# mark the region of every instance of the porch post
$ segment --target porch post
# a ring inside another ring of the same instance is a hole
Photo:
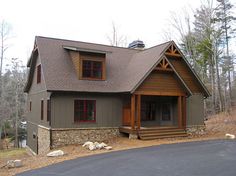
[[[182,119],[183,121],[182,116],[182,97],[180,96],[178,96],[178,127],[181,128],[183,127],[183,124],[182,121],[183,123]]]
[[[137,96],[137,129],[140,129],[141,125],[141,96],[139,93]]]
[[[184,128],[186,128],[186,98],[184,95],[182,100],[183,104],[183,109],[182,107],[183,111],[183,123],[182,123]]]
[[[131,129],[134,129],[135,125],[135,96],[136,95],[132,94],[131,99]]]

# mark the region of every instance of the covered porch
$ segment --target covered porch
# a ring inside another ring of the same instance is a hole
[[[171,93],[159,92],[153,92],[152,94],[143,92],[136,92],[128,97],[130,98],[124,100],[123,108],[123,112],[122,125],[120,128],[120,132],[135,136],[142,139],[157,138],[161,138],[165,136],[186,136],[185,130],[186,126],[186,95],[184,94]]]

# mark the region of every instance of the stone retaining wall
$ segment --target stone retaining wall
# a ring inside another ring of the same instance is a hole
[[[205,125],[198,125],[196,126],[190,126],[186,127],[186,130],[187,134],[192,135],[203,135],[207,132],[205,132],[206,128]]]
[[[71,144],[82,144],[87,141],[91,141],[94,142],[96,141],[101,142],[108,139],[119,136],[119,129],[117,128],[95,128],[85,129],[81,129],[77,128],[79,129],[52,129],[52,146],[53,148],[56,147]]]
[[[42,126],[38,125],[38,154],[42,154],[48,152],[50,149],[50,129]]]

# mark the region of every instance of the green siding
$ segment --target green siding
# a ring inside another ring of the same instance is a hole
[[[202,94],[194,94],[188,98],[187,99],[187,126],[204,125],[204,98]]]
[[[122,118],[122,100],[121,96],[117,95],[109,94],[91,94],[93,93],[87,94],[82,93],[72,94],[58,94],[54,93],[51,97],[51,102],[52,118],[51,127],[54,128],[79,128],[102,127],[117,127],[121,126]],[[74,101],[75,99],[96,100],[96,122],[86,122],[74,123]]]
[[[27,146],[31,148],[31,150],[33,150],[36,154],[37,152],[37,144],[38,146],[37,142],[38,130],[38,125],[30,122],[28,122],[27,125]],[[33,134],[37,135],[36,136],[36,138],[33,138]]]
[[[27,121],[40,125],[47,127],[49,127],[49,122],[47,122],[47,99],[50,98],[50,93],[49,93],[45,91],[43,92],[33,94],[29,94],[28,96],[27,103],[27,113],[26,115]],[[45,101],[44,102],[44,117],[42,121],[41,119],[41,100]],[[31,108],[31,112],[29,109],[30,103],[30,101],[32,102]]]

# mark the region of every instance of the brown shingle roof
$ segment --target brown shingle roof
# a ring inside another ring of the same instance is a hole
[[[96,44],[74,41],[50,38],[36,36],[35,43],[38,49],[38,54],[41,59],[41,64],[47,91],[69,91],[92,92],[116,93],[117,92],[133,92],[148,75],[160,60],[163,55],[163,53],[172,43],[172,41],[158,45],[148,49],[140,50]],[[106,80],[104,81],[79,80],[74,69],[68,50],[63,48],[64,46],[93,50],[107,53],[106,54]],[[32,83],[32,79],[28,79],[25,91],[28,92]],[[32,55],[31,59],[28,63],[34,63],[33,60],[37,58]],[[29,74],[29,78],[33,76]],[[31,67],[36,66],[32,64]],[[31,70],[35,68],[30,68]]]

